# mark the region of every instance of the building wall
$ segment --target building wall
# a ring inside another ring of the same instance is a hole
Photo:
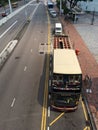
[[[93,0],[93,2],[88,2],[90,1],[86,2],[82,2],[84,1],[78,3],[79,6],[85,11],[94,11],[98,12],[98,0]]]

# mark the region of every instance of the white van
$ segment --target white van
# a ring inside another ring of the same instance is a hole
[[[62,34],[62,24],[60,23],[55,23],[55,34]]]

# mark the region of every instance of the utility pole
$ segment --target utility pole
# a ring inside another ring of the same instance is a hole
[[[12,9],[11,2],[12,1],[8,0],[10,9],[10,13],[12,13]]]

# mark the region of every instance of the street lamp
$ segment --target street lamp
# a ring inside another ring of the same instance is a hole
[[[62,12],[62,0],[60,0],[60,16]]]
[[[95,7],[92,15],[91,24],[92,26],[94,23],[95,11]]]
[[[12,9],[11,2],[12,1],[8,0],[10,9],[10,13],[12,13]]]

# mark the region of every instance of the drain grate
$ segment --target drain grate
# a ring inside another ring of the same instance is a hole
[[[39,52],[40,54],[44,54],[44,52]]]
[[[44,43],[41,43],[41,45],[44,45]]]
[[[39,44],[39,54],[46,54],[47,50],[47,45],[49,44],[45,43],[43,43],[43,42]]]
[[[21,57],[17,56],[16,55],[15,59],[19,59]]]

